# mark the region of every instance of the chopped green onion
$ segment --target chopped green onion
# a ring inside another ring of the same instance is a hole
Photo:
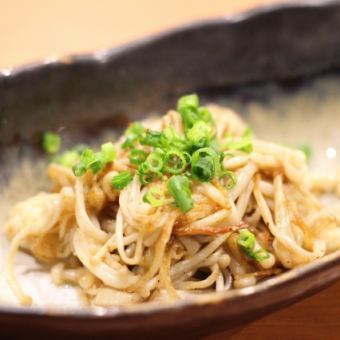
[[[193,124],[198,120],[200,119],[200,117],[198,113],[199,99],[197,95],[195,94],[190,94],[192,95],[187,95],[183,96],[178,100],[177,107],[177,111],[180,113],[186,130],[192,128]]]
[[[181,210],[184,213],[192,209],[193,203],[191,195],[190,187],[190,183],[187,177],[179,175],[175,175],[170,178],[167,183],[167,187],[170,193],[174,199],[176,204]]]
[[[96,156],[92,150],[88,148],[87,148],[80,154],[79,158],[79,162],[72,167],[74,175],[78,177],[79,177],[85,174],[88,169],[89,169],[91,164],[96,161]]]
[[[134,143],[137,141],[138,137],[139,136],[133,135],[129,135],[121,145],[122,148],[125,149],[132,148],[134,147]]]
[[[80,156],[80,162],[84,165],[87,170],[91,169],[93,173],[97,173],[98,172],[102,169],[104,164],[103,163],[101,157],[101,153],[96,153],[91,149],[85,149]]]
[[[184,107],[180,112],[184,124],[185,130],[186,130],[190,129],[199,118],[198,113],[197,115],[196,109],[193,109],[189,107]]]
[[[203,157],[205,158],[200,158],[197,162],[193,163],[191,169],[192,169],[192,173],[195,178],[202,182],[208,182],[212,180],[213,179],[215,175],[215,171],[214,162],[212,158],[210,157]]]
[[[69,151],[65,151],[59,158],[58,156],[57,163],[58,163],[66,167],[72,168],[79,160],[79,153],[75,150],[67,150]]]
[[[208,145],[211,139],[211,132],[212,134],[211,128],[208,124],[201,120],[198,121],[197,121],[193,124],[192,128],[187,131],[186,136],[190,145],[194,146],[196,148],[200,148],[204,147]]]
[[[261,248],[255,251],[254,250],[256,242],[256,239],[254,234],[248,230],[242,230],[240,233],[238,240],[238,244],[243,252],[248,256],[256,261],[260,262],[269,258],[270,254],[265,250]]]
[[[49,153],[50,154],[54,154],[58,152],[60,148],[61,142],[60,136],[58,134],[51,132],[45,132],[43,136],[42,142],[42,146],[45,152]]]
[[[89,147],[83,144],[79,144],[70,149],[71,150],[66,150],[62,153],[60,155],[56,155],[52,157],[51,161],[52,163],[56,163],[69,168],[73,168],[79,161],[80,157],[80,155],[84,150],[88,148]]]
[[[201,148],[195,151],[192,155],[192,162],[194,162],[195,163],[198,159],[206,157],[210,157],[214,159],[214,161],[218,163],[220,157],[218,152],[212,148],[208,147],[204,147],[206,148]]]
[[[172,174],[178,174],[182,172],[186,169],[187,164],[186,157],[181,151],[173,150],[171,150],[166,153],[165,158],[165,165],[164,167],[166,172],[168,172]]]
[[[248,230],[242,230],[239,235],[238,241],[237,242],[243,252],[245,252],[247,255],[251,253],[253,250],[255,246],[256,239],[254,234]]]
[[[185,159],[188,165],[189,164],[190,164],[192,159],[191,155],[187,152],[184,152],[182,153],[185,158]]]
[[[150,183],[157,178],[162,178],[162,174],[159,172],[155,172],[151,170],[148,164],[144,162],[145,163],[140,164],[138,168],[137,173],[139,177],[141,184],[145,185]]]
[[[181,112],[183,108],[192,108],[197,109],[199,105],[199,98],[197,94],[189,94],[191,95],[186,95],[179,98],[177,105],[177,111]]]
[[[73,165],[73,171],[76,176],[82,176],[87,170],[91,170],[95,174],[102,170],[105,165],[110,162],[115,158],[116,154],[113,144],[109,142],[102,145],[101,148],[101,152],[94,152],[91,148],[86,148],[78,157],[79,153],[75,150],[71,150],[66,154],[62,155],[60,159],[60,163],[62,164],[62,162],[69,164],[69,166]],[[74,165],[74,162],[78,159],[79,156],[79,160],[78,164]]]
[[[133,122],[135,123],[130,124],[125,133],[126,135],[131,134],[140,135],[144,132],[144,128],[142,124],[138,122]]]
[[[199,107],[198,110],[198,114],[200,118],[201,119],[205,122],[208,123],[212,121],[212,116],[209,110],[205,107]]]
[[[186,95],[181,97],[178,101],[177,106],[177,110],[181,115],[184,124],[185,130],[191,129],[196,121],[201,120],[207,123],[212,122],[212,116],[210,112],[207,108],[203,107],[199,107],[199,97],[195,94]]]
[[[145,151],[137,149],[133,149],[130,153],[129,159],[131,164],[139,165],[144,162],[147,156],[147,154]]]
[[[163,205],[165,200],[164,193],[161,189],[154,187],[150,189],[149,189],[147,193],[145,195],[143,199],[143,201],[148,203],[152,205],[154,207],[158,207]]]
[[[96,156],[93,150],[89,148],[87,148],[82,152],[80,156],[80,160],[85,166],[86,168],[90,167],[88,166],[95,161],[96,161]]]
[[[73,172],[75,176],[79,177],[85,174],[87,170],[83,163],[82,164],[81,162],[73,166]]]
[[[148,130],[145,135],[140,141],[142,145],[147,145],[155,147],[161,147],[162,145],[162,133],[158,131],[150,130]]]
[[[147,164],[145,163],[141,163],[138,168],[137,173],[139,177],[141,184],[145,185],[151,182],[154,177],[154,175],[149,169]]]
[[[163,159],[164,159],[166,151],[161,148],[154,148],[154,151],[153,152],[158,155]]]
[[[229,179],[229,183],[227,185],[227,189],[230,190],[234,188],[237,183],[237,178],[235,172],[228,170],[224,170],[222,174],[221,173],[221,178],[226,177],[230,178]]]
[[[299,150],[303,152],[305,155],[307,161],[309,161],[312,155],[312,151],[311,147],[307,144],[302,144],[299,146]]]
[[[145,163],[148,167],[149,170],[153,172],[159,172],[162,170],[164,163],[161,155],[155,152],[149,154],[145,161]]]
[[[163,130],[161,140],[163,148],[171,148],[180,150],[184,150],[186,147],[186,141],[175,131],[173,127],[168,127]]]
[[[216,175],[219,175],[221,167],[220,160],[220,156],[218,152],[211,148],[207,147],[199,149],[192,154],[192,158],[191,165],[192,173],[195,178],[203,182],[211,181]]]
[[[256,251],[251,254],[251,257],[257,261],[260,262],[265,260],[269,258],[270,256],[270,255],[267,251],[263,249],[260,249]]]
[[[230,152],[224,152],[222,155],[222,160],[226,159],[224,158],[230,159],[228,158],[233,158],[234,156],[235,155]]]
[[[102,144],[101,149],[101,159],[104,164],[106,164],[113,161],[116,156],[116,152],[114,147],[112,143],[110,142]]]
[[[96,157],[88,166],[88,168],[90,168],[94,174],[95,174],[102,170],[102,169],[104,165],[101,159],[101,153],[95,153],[95,157]]]
[[[226,148],[230,150],[237,150],[242,151],[247,153],[251,153],[253,151],[252,138],[252,131],[250,128],[246,128],[240,140],[235,140],[232,136],[228,136],[227,141],[224,146]]]
[[[125,132],[126,138],[124,142],[123,142],[121,146],[123,149],[132,148],[134,147],[134,143],[141,139],[144,132],[144,128],[141,123],[137,122],[131,124]]]
[[[138,172],[139,179],[141,183],[141,184],[145,185],[150,183],[154,180],[155,176],[155,173],[151,172],[152,171],[147,171],[143,172],[139,171],[141,172]]]
[[[111,183],[112,186],[117,189],[120,190],[124,189],[133,179],[133,176],[131,172],[129,171],[124,171],[117,175],[112,178]]]

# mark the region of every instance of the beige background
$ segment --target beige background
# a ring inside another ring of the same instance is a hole
[[[40,60],[46,57],[57,56],[73,53],[83,52],[107,48],[180,24],[195,20],[226,15],[250,8],[258,4],[265,4],[278,2],[273,0],[175,0],[169,1],[133,0],[118,1],[96,0],[98,1],[78,0],[69,1],[63,0],[56,1],[46,0],[0,0],[0,68],[6,68]],[[236,331],[230,339],[340,339],[340,305],[337,301],[340,297],[340,283],[331,288],[300,303],[248,325]],[[227,339],[226,333],[208,339]]]
[[[274,0],[146,0],[95,0],[0,0],[0,68],[14,66],[29,62],[36,61],[48,56],[96,50],[110,47],[180,24],[195,20],[233,13],[256,5],[278,2]]]

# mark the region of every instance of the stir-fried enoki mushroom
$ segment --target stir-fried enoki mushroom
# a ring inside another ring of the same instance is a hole
[[[9,284],[21,303],[30,304],[32,299],[25,287],[21,287],[14,270],[15,256],[19,248],[27,250],[38,260],[52,264],[52,277],[55,284],[71,283],[79,288],[90,305],[123,306],[152,301],[167,302],[179,299],[253,285],[259,281],[310,262],[340,248],[340,203],[324,205],[318,194],[327,191],[336,191],[336,183],[316,182],[309,173],[305,156],[302,151],[260,140],[232,110],[213,106],[201,106],[197,94],[180,97],[176,110],[171,110],[162,118],[153,118],[130,124],[122,136],[115,142],[103,143],[98,151],[81,145],[59,153],[60,137],[48,131],[44,137],[43,148],[53,158],[47,172],[54,184],[52,193],[40,193],[14,206],[6,225],[7,234],[12,241],[9,251],[6,272]]]
[[[179,236],[184,236],[205,235],[212,236],[214,235],[232,232],[235,232],[239,230],[249,228],[249,225],[245,223],[241,223],[237,225],[227,226],[219,226],[213,227],[209,226],[201,227],[193,227],[187,226],[175,227],[174,230],[174,235]]]

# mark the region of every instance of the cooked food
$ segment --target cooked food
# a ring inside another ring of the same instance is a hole
[[[50,131],[44,135],[43,148],[52,156],[47,172],[53,183],[52,192],[42,192],[14,206],[7,221],[6,230],[11,243],[8,255],[6,272],[10,286],[22,304],[31,304],[32,300],[15,276],[15,256],[20,248],[29,252],[40,261],[50,263],[53,282],[58,285],[66,283],[78,286],[87,304],[105,306],[119,306],[151,301],[163,302],[253,285],[259,281],[287,270],[313,261],[340,248],[340,211],[337,202],[323,203],[322,194],[337,192],[337,182],[328,183],[309,174],[306,156],[310,151],[306,146],[301,150],[259,140],[233,110],[212,105],[206,107],[200,106],[198,96],[194,94],[179,98],[177,110],[171,110],[161,118],[152,118],[131,124],[116,143],[106,142],[97,152],[82,145],[60,153],[60,137]]]

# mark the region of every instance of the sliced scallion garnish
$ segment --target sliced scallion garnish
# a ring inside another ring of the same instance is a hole
[[[215,174],[215,168],[213,159],[210,157],[202,157],[204,158],[200,158],[197,162],[193,163],[191,167],[193,176],[197,179],[202,182],[208,182],[212,180],[214,178]]]
[[[75,165],[74,165],[72,169],[73,169],[73,172],[75,176],[79,177],[85,174],[87,170],[83,163],[79,163]]]
[[[177,106],[177,110],[181,115],[185,129],[190,129],[199,118],[198,111],[199,103],[199,99],[197,95],[196,94],[192,94],[190,95],[186,95],[181,97],[178,101]]]
[[[71,168],[79,161],[79,152],[73,149],[63,152],[59,157],[56,158],[55,162],[61,165],[66,167]]]
[[[126,171],[122,172],[112,178],[111,183],[114,188],[118,190],[122,190],[123,189],[133,180],[133,176],[131,172],[129,171]]]
[[[228,177],[229,180],[226,186],[227,189],[230,190],[234,188],[237,183],[237,178],[235,172],[228,170],[224,170],[221,175],[221,178]]]
[[[42,142],[42,146],[45,152],[52,155],[58,152],[60,148],[61,142],[60,136],[58,134],[51,132],[45,132],[43,135]]]
[[[251,153],[253,150],[252,139],[252,135],[253,137],[252,131],[250,128],[246,128],[242,136],[239,140],[237,140],[231,135],[228,136],[227,141],[224,145],[225,148],[229,150],[235,150],[242,151],[247,153]]]
[[[261,248],[261,249],[258,250],[252,253],[251,256],[253,259],[259,262],[263,261],[269,258],[270,256],[270,254],[265,250]]]
[[[180,151],[176,150],[170,150],[166,153],[165,158],[165,171],[170,173],[171,174],[179,174],[185,171],[187,164],[186,157],[184,153]]]
[[[113,161],[116,156],[116,152],[114,147],[112,143],[110,142],[102,144],[101,149],[101,161],[105,164],[106,164]]]
[[[79,158],[79,162],[73,166],[73,170],[74,174],[78,177],[83,175],[87,170],[91,170],[95,174],[102,170],[104,166],[108,163],[113,161],[116,156],[116,152],[112,143],[109,142],[102,145],[100,152],[94,152],[91,148],[87,148],[80,154]]]
[[[163,167],[164,163],[162,156],[159,153],[155,152],[151,152],[153,153],[149,154],[145,161],[145,163],[148,167],[149,170],[156,173],[161,171]]]
[[[144,162],[147,156],[147,154],[145,151],[138,149],[133,149],[130,153],[129,159],[131,164],[139,165]]]
[[[196,149],[204,147],[208,145],[209,144],[212,137],[212,133],[211,128],[208,124],[201,120],[197,120],[193,125],[192,128],[187,131],[186,135],[188,142],[192,146]]]
[[[256,239],[254,234],[248,230],[242,230],[239,235],[238,241],[238,245],[242,248],[240,249],[246,253],[248,253],[252,252],[255,245]]]
[[[201,120],[202,119],[204,122],[209,123],[212,121],[212,116],[209,110],[205,107],[199,107],[198,110],[198,114]]]
[[[84,167],[88,170],[90,169],[95,173],[99,172],[102,168],[103,167],[103,163],[101,159],[101,153],[95,153],[91,148],[90,150],[89,148],[84,150],[80,156],[80,161]]]
[[[161,147],[162,145],[162,133],[158,131],[148,130],[141,140],[140,142],[142,145],[146,145],[156,147]]]
[[[248,230],[242,230],[239,235],[238,241],[237,242],[240,247],[241,251],[243,252],[249,257],[255,260],[260,262],[269,258],[270,254],[264,249],[262,248],[258,248],[260,249],[254,251],[255,246],[256,242],[256,239],[254,234]]]
[[[231,189],[236,183],[236,175],[231,171],[223,170],[223,150],[215,134],[216,127],[211,114],[208,108],[200,106],[199,98],[195,93],[178,98],[177,110],[181,116],[184,129],[183,135],[179,127],[167,126],[161,131],[147,129],[139,122],[130,124],[124,133],[125,139],[120,146],[123,149],[130,149],[128,155],[130,163],[137,166],[137,170],[125,171],[116,176],[112,180],[112,185],[121,191],[132,179],[134,174],[138,176],[141,184],[146,185],[171,176],[167,183],[167,187],[174,199],[177,206],[185,212],[192,208],[192,203],[190,187],[191,180],[197,180],[203,182],[209,182],[215,178],[218,180],[224,177],[228,177],[227,188]],[[87,171],[91,171],[95,174],[102,170],[107,164],[113,161],[116,156],[116,152],[113,144],[109,142],[102,145],[99,153],[87,147],[80,151],[72,149],[60,156],[54,156],[55,160],[61,164],[73,168],[74,175],[83,176]],[[230,137],[226,144],[226,149],[249,152],[252,147],[252,132],[248,128],[240,138]],[[152,201],[157,192],[150,189],[146,198],[153,205]]]
[[[154,207],[158,207],[163,205],[164,203],[165,198],[164,193],[160,188],[154,187],[152,188],[150,188],[143,198],[143,201],[148,203]]]
[[[211,181],[214,177],[220,173],[220,167],[221,169],[220,160],[220,155],[212,148],[207,147],[199,149],[193,153],[192,157],[191,166],[193,176],[200,181],[205,182]]]
[[[151,169],[149,165],[145,162],[141,164],[140,164],[138,168],[137,173],[139,177],[141,184],[145,185],[150,183],[156,179],[162,178],[162,174],[160,172],[156,172]]]
[[[162,147],[166,149],[170,148],[180,150],[184,150],[186,147],[186,143],[185,139],[180,136],[179,135],[174,129],[173,127],[168,127],[163,130],[161,139]]]
[[[122,144],[121,146],[123,149],[132,148],[134,147],[135,143],[139,141],[142,137],[145,129],[144,128],[142,124],[138,122],[137,122],[130,124],[130,125],[125,132],[126,139],[125,140]]]
[[[189,179],[185,176],[179,175],[175,175],[170,178],[167,183],[167,188],[170,193],[174,199],[176,204],[181,210],[184,213],[192,209],[193,203],[191,195],[190,184]]]
[[[177,109],[180,113],[183,108],[198,108],[199,104],[199,98],[197,94],[188,94],[190,95],[185,95],[179,98],[177,105]]]

